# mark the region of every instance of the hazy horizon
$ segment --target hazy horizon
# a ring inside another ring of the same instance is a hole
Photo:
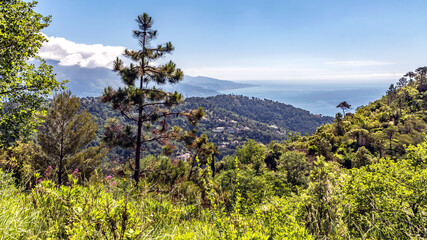
[[[129,0],[125,3],[108,1],[85,1],[45,0],[38,3],[37,10],[45,15],[52,15],[52,23],[43,32],[49,40],[40,51],[40,56],[54,63],[58,80],[69,79],[69,87],[87,95],[101,94],[105,86],[120,87],[119,77],[110,71],[114,58],[122,56],[124,49],[140,49],[138,43],[132,36],[132,30],[138,28],[135,22],[136,16],[146,12],[154,19],[153,29],[158,30],[158,37],[153,44],[171,41],[175,48],[174,53],[161,61],[173,60],[188,76],[204,76],[217,79],[259,85],[255,87],[222,92],[271,99],[325,115],[333,115],[337,101],[347,100],[354,106],[365,104],[380,97],[391,83],[395,83],[405,73],[425,64],[427,31],[420,31],[427,23],[423,11],[427,6],[427,2],[418,0],[406,1],[369,1],[345,2],[337,0],[315,1],[287,1],[271,0],[268,4],[257,1],[227,1],[221,0],[212,2],[191,0],[182,1],[161,0],[157,2]]]
[[[37,10],[46,15],[52,15],[52,22],[49,27],[43,30],[49,40],[39,52],[43,58],[57,61],[64,66],[76,66],[88,69],[99,67],[111,67],[113,59],[122,54],[124,49],[138,49],[139,45],[132,35],[132,30],[137,27],[135,22],[136,16],[145,12],[154,18],[153,28],[159,30],[158,38],[153,44],[171,41],[175,47],[173,54],[164,58],[173,60],[187,74],[193,76],[201,75],[221,79],[237,81],[258,81],[267,80],[296,81],[310,83],[314,81],[333,83],[347,82],[365,84],[396,82],[403,74],[426,64],[427,45],[423,43],[427,36],[427,32],[421,31],[427,23],[423,11],[427,6],[427,1],[374,1],[364,0],[353,2],[335,0],[317,1],[284,1],[274,0],[267,3],[256,1],[198,1],[194,0],[184,1],[161,0],[156,2],[129,0],[125,3],[109,1],[85,1],[45,0],[38,3]]]

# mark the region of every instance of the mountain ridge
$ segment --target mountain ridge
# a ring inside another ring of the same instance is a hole
[[[57,76],[60,80],[66,79],[69,81],[67,87],[77,96],[84,97],[88,96],[93,97],[101,96],[105,88],[109,86],[117,88],[123,85],[117,74],[110,69],[101,67],[91,68],[84,68],[76,65],[68,66],[59,65],[59,61],[51,60],[46,60],[47,63],[52,66]],[[176,84],[170,85],[170,84],[155,86],[166,91],[177,91],[187,97],[204,97],[220,95],[220,91],[236,89],[257,86],[251,84],[241,83],[225,80],[221,80],[209,77],[201,76],[191,76],[185,75],[183,80]]]

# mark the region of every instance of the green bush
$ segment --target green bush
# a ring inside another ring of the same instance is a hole
[[[378,163],[357,169],[352,169],[346,177],[342,185],[343,193],[343,218],[349,230],[351,236],[363,238],[388,239],[418,239],[427,237],[427,217],[426,213],[427,209],[426,189],[427,181],[427,169],[416,170],[407,160],[401,160],[397,162],[389,159],[382,159]]]

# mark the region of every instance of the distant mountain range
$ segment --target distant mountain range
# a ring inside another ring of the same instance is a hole
[[[53,66],[54,71],[57,75],[57,80],[66,80],[70,81],[66,85],[76,96],[83,97],[89,96],[94,97],[102,95],[105,87],[110,86],[114,88],[117,88],[123,85],[119,77],[111,69],[105,68],[84,68],[77,66],[62,66],[58,64],[58,61],[51,60],[47,60],[47,63]],[[167,91],[177,91],[187,97],[202,97],[215,96],[221,94],[220,91],[251,87],[256,85],[237,83],[235,82],[200,76],[195,77],[189,76],[185,76],[182,82],[172,85],[163,85],[159,87]]]
[[[201,76],[194,77],[190,76],[185,76],[183,81],[177,84],[173,85],[166,85],[161,87],[167,91],[177,91],[181,93],[187,97],[206,97],[220,95],[220,91],[237,89],[251,87],[256,86],[251,84],[238,83],[224,80],[220,80],[213,78]]]

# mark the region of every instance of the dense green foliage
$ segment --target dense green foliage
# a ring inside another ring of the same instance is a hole
[[[313,136],[305,137],[294,143],[289,147],[305,151],[313,156],[322,155],[328,160],[340,162],[344,166],[348,168],[355,167],[360,167],[368,164],[383,157],[389,157],[393,159],[404,157],[406,152],[405,145],[421,143],[424,134],[427,130],[427,92],[423,91],[419,91],[421,82],[420,80],[414,81],[405,81],[399,80],[397,89],[393,84],[384,97],[364,107],[359,107],[354,114],[348,114],[345,116],[337,113],[334,123],[325,125],[317,129]]]
[[[3,147],[11,144],[20,138],[27,137],[33,132],[40,121],[36,116],[43,113],[43,107],[44,100],[51,92],[59,89],[60,83],[56,81],[51,67],[46,64],[43,60],[37,57],[37,53],[42,44],[46,39],[39,31],[48,26],[50,21],[50,17],[45,17],[33,10],[36,6],[36,2],[27,2],[19,0],[4,0],[0,2],[0,142],[0,146]],[[34,58],[31,64],[29,61]],[[35,61],[38,62],[36,67]]]
[[[28,202],[26,195],[22,194],[22,190],[16,188],[13,182],[13,178],[10,174],[6,174],[0,169],[0,195],[2,196],[0,199],[0,239],[28,239],[30,236],[34,239],[42,239],[42,231],[38,216],[39,211],[34,208],[29,200]]]
[[[237,119],[233,119],[232,113],[246,119],[255,121],[278,127],[278,129],[282,130],[298,132],[302,134],[311,134],[321,125],[332,122],[332,118],[311,114],[308,111],[275,101],[265,99],[251,98],[243,96],[227,95],[219,95],[217,96],[202,98],[190,98],[183,104],[189,108],[193,108],[197,106],[202,107],[207,112],[212,111],[215,117],[222,118],[229,118],[237,121]]]
[[[177,204],[172,204],[170,197],[151,193],[151,189],[146,187],[142,191],[131,187],[126,179],[118,181],[108,178],[85,186],[75,185],[76,181],[70,186],[63,186],[58,189],[52,181],[45,180],[35,187],[30,194],[23,194],[10,183],[10,176],[0,171],[0,192],[2,193],[0,222],[2,239],[32,238],[43,239],[91,239],[95,238],[110,239],[153,239],[157,238],[170,239],[268,239],[269,235],[280,239],[311,238],[303,226],[297,223],[286,201],[278,200],[265,205],[263,209],[247,215],[235,211],[230,215],[220,209],[204,209],[197,205]]]
[[[45,122],[40,126],[37,140],[47,157],[46,163],[56,169],[57,177],[59,186],[64,180],[64,173],[70,173],[76,169],[80,169],[80,173],[88,177],[95,167],[99,165],[106,152],[99,146],[94,146],[86,148],[88,144],[92,142],[96,136],[96,132],[98,127],[91,114],[84,110],[80,111],[80,103],[78,98],[72,95],[71,91],[64,91],[54,96],[47,114],[44,118]]]
[[[243,152],[239,153],[244,159],[244,163],[235,158],[227,166],[228,171],[234,171],[235,181],[228,192],[225,187],[220,191],[218,181],[224,180],[223,176],[216,177],[214,181],[210,180],[210,169],[200,170],[199,176],[206,176],[201,186],[207,190],[207,198],[210,207],[204,206],[198,188],[189,183],[182,185],[175,183],[170,193],[161,193],[159,182],[164,180],[147,177],[139,185],[134,187],[128,178],[94,175],[82,185],[77,184],[75,176],[69,175],[70,184],[59,188],[46,176],[39,176],[40,182],[28,193],[14,187],[11,176],[0,171],[0,191],[2,195],[0,211],[2,237],[6,239],[27,238],[44,239],[48,238],[61,239],[103,238],[114,239],[150,239],[154,238],[179,239],[309,239],[313,237],[323,239],[421,239],[427,236],[427,207],[425,186],[427,182],[426,162],[427,156],[427,138],[422,144],[407,146],[407,158],[397,160],[383,159],[368,166],[347,170],[331,162],[327,162],[322,158],[318,158],[312,166],[306,187],[299,190],[299,194],[283,193],[281,197],[262,194],[276,182],[272,181],[262,182],[261,173],[256,174],[256,160],[245,157]],[[265,149],[250,143],[240,151],[249,151],[258,156]],[[224,196],[227,192],[232,193],[236,198],[230,206]],[[256,191],[259,184],[263,185],[260,193]],[[156,167],[166,169],[162,166],[166,161]],[[164,172],[166,177],[173,172]],[[152,158],[145,164],[156,160]]]
[[[242,146],[247,139],[256,139],[257,141],[267,145],[272,141],[282,141],[288,137],[297,137],[296,132],[300,131],[301,134],[307,133],[313,133],[315,129],[323,124],[332,122],[333,117],[323,117],[314,115],[306,111],[284,104],[276,102],[241,96],[225,95],[206,98],[191,98],[185,99],[181,106],[179,105],[177,111],[183,111],[187,112],[199,107],[203,107],[205,115],[194,128],[200,133],[206,134],[209,140],[219,147],[219,159],[226,155],[231,155],[237,148]],[[98,125],[102,126],[106,124],[108,118],[116,118],[122,122],[126,122],[126,119],[121,117],[118,113],[114,112],[108,105],[101,103],[100,98],[87,97],[80,100],[83,108],[96,117]],[[131,157],[132,152],[123,149],[115,148],[108,154],[110,159],[119,159],[119,156]],[[185,118],[178,118],[171,121],[171,125],[175,125],[187,130],[191,130]],[[161,153],[161,149],[158,145],[151,143],[147,143],[147,153],[157,155]],[[177,143],[180,148],[177,148],[177,156],[186,152],[179,143]],[[99,141],[105,133],[101,130],[98,134]],[[239,110],[241,107],[245,111]],[[273,115],[273,118],[268,118]]]
[[[364,107],[359,107],[354,114],[345,113],[351,106],[345,101],[338,105],[344,112],[337,114],[333,123],[321,126],[310,136],[301,136],[300,132],[329,120],[290,108],[275,102],[235,96],[223,96],[206,99],[194,98],[195,102],[187,101],[182,108],[205,106],[207,114],[197,130],[207,131],[201,134],[195,129],[168,128],[170,124],[181,124],[183,119],[169,120],[169,115],[183,115],[194,125],[203,115],[202,109],[185,112],[171,108],[181,101],[180,94],[144,87],[144,83],[173,83],[182,79],[182,72],[171,63],[155,67],[153,61],[174,49],[170,43],[151,49],[149,42],[157,33],[151,29],[152,19],[145,14],[138,17],[139,29],[133,32],[143,47],[141,51],[126,50],[125,55],[138,62],[125,67],[119,59],[115,66],[126,86],[117,90],[107,88],[103,97],[120,115],[97,103],[97,99],[81,99],[88,110],[80,110],[79,100],[67,92],[56,95],[34,141],[21,141],[0,150],[0,239],[423,239],[427,238],[427,91],[426,83],[427,67],[421,67],[407,74],[389,87],[384,97]],[[24,62],[36,53],[44,38],[37,32],[46,25],[48,20],[31,11],[35,4],[12,1],[2,1],[1,32],[5,44],[11,44],[11,48],[1,48],[2,82],[32,83],[31,77],[21,79],[32,74],[41,74],[36,83],[43,87],[50,72],[39,73]],[[33,30],[26,20],[10,33],[6,21],[21,13],[29,13],[35,25],[32,33],[34,44],[27,45],[15,29]],[[135,150],[135,155],[120,149],[115,149],[115,155],[109,155],[101,165],[99,159],[103,157],[102,147],[95,141],[97,124],[106,124],[105,116],[117,116],[108,121],[102,137],[111,147],[120,146]],[[217,159],[222,149],[208,140],[210,136],[225,146],[236,140],[235,149]],[[243,140],[239,133],[252,129],[254,133],[268,131],[263,137]],[[9,92],[5,92],[9,109],[27,103],[21,99],[17,103]],[[165,146],[162,153],[147,149],[156,145],[142,144],[154,141]],[[32,95],[30,90],[23,86],[24,92],[34,96],[37,102],[52,89]],[[2,137],[7,143],[16,139],[16,129],[11,128],[12,135],[3,133]],[[36,123],[32,116],[38,108],[30,103],[30,126]],[[271,129],[282,137],[266,139]],[[97,121],[88,113],[92,108],[97,114]],[[3,68],[8,64],[13,67],[15,59],[18,68]],[[25,130],[19,130],[24,138],[29,133]],[[17,43],[13,43],[8,37],[17,37]],[[135,162],[128,161],[128,157],[135,157]],[[140,151],[148,153],[141,158]],[[138,79],[141,86],[134,86]]]

